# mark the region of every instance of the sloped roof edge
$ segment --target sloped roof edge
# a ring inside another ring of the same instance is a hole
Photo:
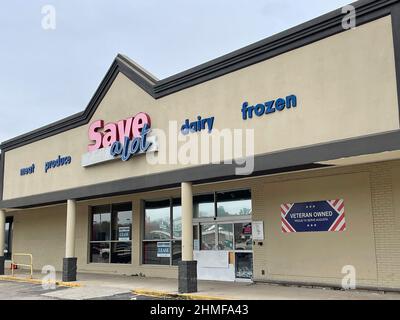
[[[340,8],[314,19],[223,56],[161,80],[159,80],[127,57],[121,54],[117,55],[100,84],[85,110],[53,123],[3,142],[0,146],[1,151],[7,151],[83,125],[88,123],[119,72],[123,74],[155,99],[161,98],[179,91],[213,79],[260,62],[320,40],[343,31],[342,22],[344,14]],[[395,4],[399,4],[400,0],[360,0],[351,4],[356,8],[357,26],[390,14]]]

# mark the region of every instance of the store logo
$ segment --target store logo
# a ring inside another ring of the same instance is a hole
[[[123,144],[119,141],[114,142],[111,147],[110,154],[114,157],[121,156],[122,161],[128,161],[131,156],[141,153],[145,153],[150,147],[152,143],[147,140],[147,136],[150,131],[149,125],[145,124],[140,133],[140,136],[132,139],[127,136],[125,136]]]
[[[94,141],[94,144],[90,144],[88,147],[88,151],[91,152],[102,148],[106,148],[111,146],[117,141],[124,142],[126,136],[129,139],[136,138],[140,138],[142,129],[146,126],[149,128],[151,127],[151,120],[149,116],[145,113],[141,112],[135,116],[124,120],[121,120],[116,123],[107,123],[105,126],[103,120],[98,120],[92,123],[89,127],[89,140]]]
[[[104,125],[104,120],[97,120],[90,124],[88,134],[89,139],[92,143],[88,145],[88,152],[82,156],[82,166],[86,167],[120,158],[124,161],[129,160],[131,156],[157,150],[157,146],[155,136],[149,136],[151,125],[151,117],[142,111],[134,116],[114,123],[111,122]]]

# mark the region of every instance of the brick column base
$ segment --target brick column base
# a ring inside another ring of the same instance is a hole
[[[0,275],[4,275],[5,273],[5,258],[4,256],[0,256]]]
[[[179,284],[178,291],[181,293],[190,293],[197,292],[197,261],[183,261],[179,262]]]
[[[62,281],[67,282],[71,282],[76,281],[77,269],[77,258],[75,257],[71,257],[73,258],[63,258],[63,270]]]

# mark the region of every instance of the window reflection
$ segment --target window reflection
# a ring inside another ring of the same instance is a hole
[[[219,224],[218,227],[218,250],[232,250],[233,248],[233,226],[230,222],[229,224]]]
[[[110,206],[96,206],[98,207],[93,207],[92,212],[93,212],[92,219],[92,241],[106,241],[110,240],[110,227],[111,217]]]
[[[214,217],[215,215],[214,194],[208,194],[206,195],[202,195],[194,196],[193,199],[193,208],[194,216],[195,218],[210,217]]]
[[[170,231],[170,204],[169,200],[165,200],[167,201],[146,202],[145,213],[145,240],[166,239],[170,239],[171,234]]]
[[[198,225],[194,225],[193,228],[193,250],[197,251],[200,250],[199,232],[199,228]]]
[[[132,235],[132,203],[125,203],[123,204],[117,204],[92,207],[92,221],[91,230],[92,228],[90,247],[90,262],[95,263],[131,263],[131,255],[132,247],[131,243]]]
[[[173,222],[173,238],[176,239],[181,239],[182,235],[182,221],[181,200],[179,199],[173,199],[173,208],[172,206],[173,214],[172,218]]]
[[[253,257],[252,253],[242,253],[240,252],[235,255],[236,264],[235,268],[236,278],[251,279],[253,276]]]
[[[201,250],[215,250],[216,248],[216,224],[202,224],[200,229],[201,233]]]
[[[158,251],[157,245],[157,241],[152,241],[148,242],[143,242],[143,262],[144,264],[165,265],[170,265],[170,257],[159,257],[157,253]]]
[[[90,249],[91,255],[90,262],[95,263],[109,263],[110,247],[109,243],[107,242],[103,242],[101,243],[93,243],[90,245]]]
[[[174,241],[172,247],[172,265],[178,265],[182,258],[182,245],[181,241]]]
[[[131,263],[131,242],[113,242],[111,245],[111,263],[115,263],[126,264]]]
[[[4,252],[4,257],[7,259],[11,259],[12,251],[12,233],[13,217],[8,217],[6,218],[5,227],[5,233]]]
[[[178,198],[159,201],[145,201],[145,218],[144,225],[145,237],[143,243],[143,264],[169,265],[178,265],[179,261],[181,261],[181,241],[178,240],[182,238],[182,215],[181,200]]]
[[[241,191],[225,192],[221,192],[217,193],[217,216],[220,217],[235,216],[239,216],[250,215],[252,211],[251,206],[251,194],[250,190],[243,190]]]
[[[112,206],[112,240],[123,241],[127,241],[131,240],[132,216],[131,204],[119,204]]]
[[[252,227],[251,223],[235,223],[234,227],[235,239],[235,249],[238,250],[252,250]]]
[[[5,223],[5,242],[4,253],[7,254],[8,254],[9,245],[8,242],[10,230],[10,225],[9,223]]]

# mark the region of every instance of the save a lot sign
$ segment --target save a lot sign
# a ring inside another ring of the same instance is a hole
[[[300,232],[319,232],[336,231],[340,232],[346,229],[344,199],[337,199],[335,200],[329,200],[308,202],[296,203],[291,203],[281,204],[281,229],[283,233]]]
[[[83,167],[87,167],[121,158],[122,161],[127,161],[133,156],[149,152],[157,151],[158,147],[157,145],[156,136],[151,136],[151,117],[142,111],[134,116],[117,122],[109,122],[105,124],[104,120],[97,120],[90,124],[88,132],[90,143],[88,146],[88,152],[82,155],[81,163]]]

